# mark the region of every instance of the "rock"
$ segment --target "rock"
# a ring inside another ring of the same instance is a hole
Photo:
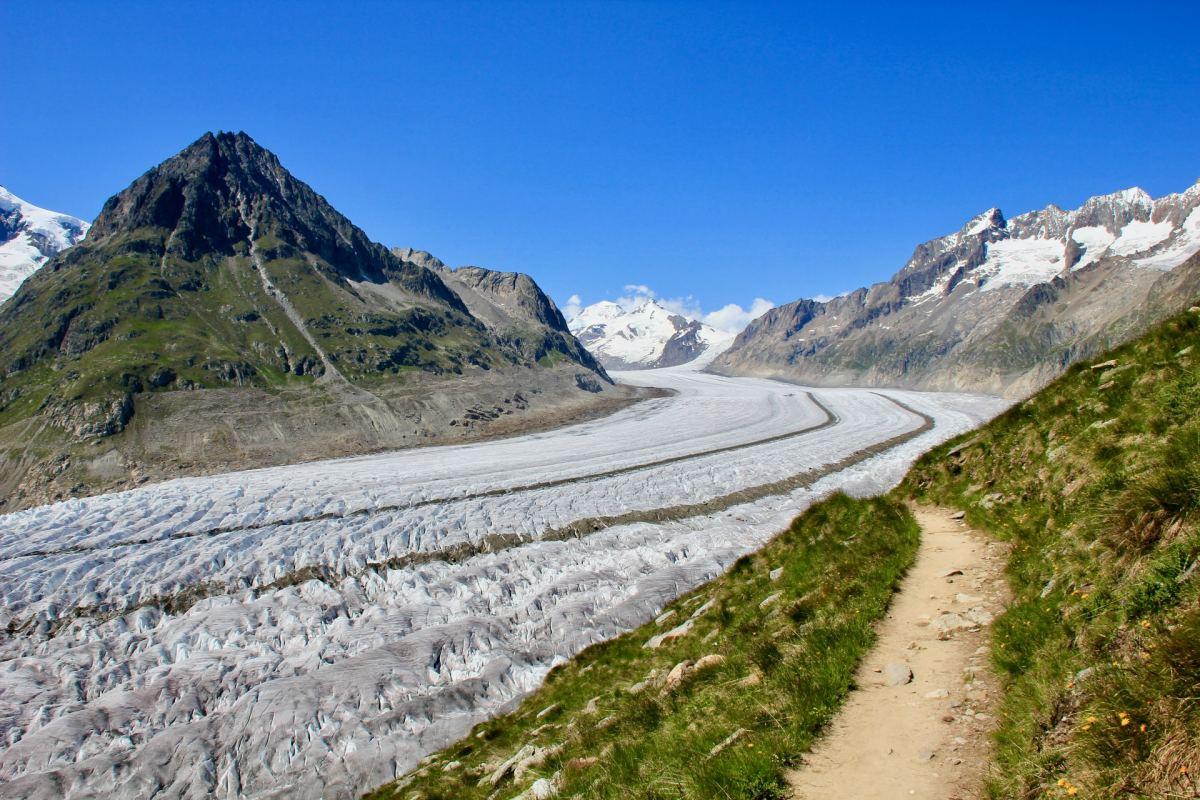
[[[932,622],[932,626],[937,630],[939,639],[948,639],[955,632],[973,627],[973,623],[958,614],[951,612],[946,612],[935,618]]]
[[[982,602],[983,598],[978,596],[971,595],[963,593],[956,593],[955,600],[958,604],[969,605],[976,604]]]
[[[754,670],[739,681],[739,685],[744,686],[753,686],[761,683],[762,677],[762,673],[757,670]]]
[[[662,614],[655,619],[655,624],[661,626],[665,621],[669,619],[675,615],[675,610],[671,610]]]
[[[927,699],[943,699],[949,696],[949,691],[943,688],[938,688],[925,693],[924,697]]]
[[[443,766],[442,771],[446,773],[450,772],[462,766],[460,761],[455,760],[450,762]]]
[[[1004,502],[1004,493],[994,492],[985,495],[978,501],[978,505],[987,510],[991,510],[998,504]]]
[[[557,782],[551,779],[541,778],[534,782],[528,791],[530,800],[548,800],[554,797],[558,794],[558,787]]]
[[[672,692],[679,688],[686,680],[693,668],[694,662],[688,660],[677,663],[668,674],[663,687],[662,692],[665,694]]]
[[[970,622],[980,626],[985,626],[990,624],[994,618],[990,612],[982,608],[972,608],[963,615]]]
[[[1118,361],[1114,359],[1109,360],[1092,365],[1090,369],[1094,371],[1112,368],[1118,366]]]
[[[765,609],[776,602],[782,594],[782,592],[775,592],[765,598],[759,605],[759,609]]]
[[[702,615],[714,606],[716,603],[716,599],[710,599],[693,612],[690,619],[695,619]]]
[[[675,665],[665,679],[662,691],[664,695],[677,690],[691,678],[701,672],[724,663],[724,656],[717,654],[709,654],[694,662],[688,660],[682,661]]]
[[[696,614],[692,618],[667,632],[653,636],[645,643],[644,648],[651,649],[657,649],[665,642],[680,638],[688,634],[694,626],[694,621]],[[698,614],[704,607],[696,612]]]
[[[909,665],[905,662],[893,661],[885,665],[884,670],[884,675],[887,686],[898,686],[910,683],[913,679],[913,674]]]
[[[955,512],[950,515],[950,519],[955,520],[962,520],[965,516],[965,512],[960,510]]]
[[[601,697],[597,696],[590,699],[583,709],[583,713],[590,715],[594,715],[598,713],[598,702]]]
[[[541,719],[557,711],[561,708],[559,704],[553,704],[544,708],[536,714],[536,719]]]
[[[508,759],[503,762],[481,781],[481,784],[486,783],[496,787],[511,775],[515,781],[519,781],[530,770],[542,764],[547,759],[562,751],[564,745],[558,744],[542,748],[532,744],[526,744]]]
[[[513,776],[514,780],[519,781],[525,776],[527,772],[541,765],[549,758],[560,753],[564,746],[561,743],[543,748],[534,748],[534,751],[524,759],[517,762],[513,768]]]
[[[739,728],[722,741],[713,747],[709,752],[708,758],[712,758],[716,756],[745,736],[750,734],[749,730],[743,728]]]
[[[769,577],[772,582],[777,581],[780,579],[783,573],[783,568],[779,567],[770,571]]]

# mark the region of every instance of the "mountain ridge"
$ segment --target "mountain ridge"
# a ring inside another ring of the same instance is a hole
[[[892,278],[823,302],[803,299],[775,308],[750,324],[709,368],[717,373],[778,377],[821,385],[867,385],[939,390],[975,390],[1018,397],[1040,387],[1073,360],[1106,348],[1179,308],[1187,293],[1173,290],[1194,281],[1200,266],[1194,258],[1200,247],[1200,182],[1183,191],[1154,200],[1139,188],[1089,198],[1080,208],[1067,212],[1053,205],[1007,219],[997,207],[971,218],[958,231],[918,244],[909,260]]]

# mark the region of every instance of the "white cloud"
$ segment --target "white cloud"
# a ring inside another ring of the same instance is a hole
[[[576,294],[572,294],[562,306],[561,310],[564,316],[568,321],[579,314],[582,308],[582,301],[580,295]]]
[[[623,286],[625,294],[613,300],[625,310],[633,310],[648,300],[654,300],[668,311],[692,319],[697,319],[717,329],[731,333],[738,333],[750,322],[775,306],[775,302],[762,298],[755,298],[748,310],[735,303],[729,303],[714,311],[705,312],[695,297],[690,295],[672,298],[660,297],[649,285],[632,283]],[[562,309],[568,320],[577,315],[581,307],[579,296],[572,295]]]
[[[719,309],[704,315],[701,319],[705,323],[719,330],[737,334],[751,322],[775,307],[775,302],[762,298],[755,298],[749,309],[745,309],[738,304],[730,303]]]

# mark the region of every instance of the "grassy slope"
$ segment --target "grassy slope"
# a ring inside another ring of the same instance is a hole
[[[982,429],[932,451],[919,461],[901,488],[921,498],[963,508],[974,525],[1015,543],[1008,571],[1015,603],[995,624],[995,662],[1008,683],[998,735],[997,765],[989,788],[993,797],[1200,797],[1200,617],[1197,571],[1200,543],[1200,314],[1186,312],[1088,365],[1076,365],[1064,377]],[[1114,358],[1115,367],[1091,368]]]
[[[536,778],[561,774],[563,796],[587,798],[782,798],[782,771],[807,749],[850,687],[855,666],[873,640],[872,622],[880,615],[915,552],[919,529],[904,505],[888,499],[860,501],[838,495],[814,507],[758,553],[739,560],[727,574],[670,604],[663,624],[651,622],[619,638],[593,647],[551,672],[544,685],[514,712],[477,726],[470,737],[444,751],[404,781],[373,793],[372,798],[507,798],[530,786]],[[493,784],[488,778],[498,766],[528,745],[562,748],[518,777],[509,773]],[[677,663],[718,655],[724,662],[700,671],[674,691],[664,691],[663,682]],[[672,629],[706,606],[687,635],[651,650],[643,646],[652,636]],[[717,756],[709,756],[713,748],[741,729],[743,733]],[[783,572],[773,581],[769,573],[780,567]],[[630,689],[650,679],[639,692]]]

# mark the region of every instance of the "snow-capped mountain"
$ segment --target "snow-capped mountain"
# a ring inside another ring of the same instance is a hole
[[[1147,324],[1195,301],[1200,285],[1200,186],[1200,182],[1183,192],[1154,199],[1138,187],[1092,198],[1071,212],[1053,205],[1008,219],[995,207],[969,220],[959,231],[919,245],[906,265],[892,279],[825,302],[803,299],[772,310],[751,324],[709,368],[723,373],[779,376],[815,384],[898,386],[927,389],[973,389],[1017,397],[1039,387],[1075,360],[1121,341]]]
[[[4,187],[0,185],[0,303],[10,297],[29,274],[54,255],[82,240],[90,226],[87,222],[69,215],[57,213],[33,205],[12,194]]]
[[[726,349],[733,341],[734,335],[670,311],[654,299],[646,299],[630,310],[613,301],[604,301],[585,307],[569,321],[569,327],[583,345],[609,369],[638,369],[673,366],[687,363],[706,364]]]

